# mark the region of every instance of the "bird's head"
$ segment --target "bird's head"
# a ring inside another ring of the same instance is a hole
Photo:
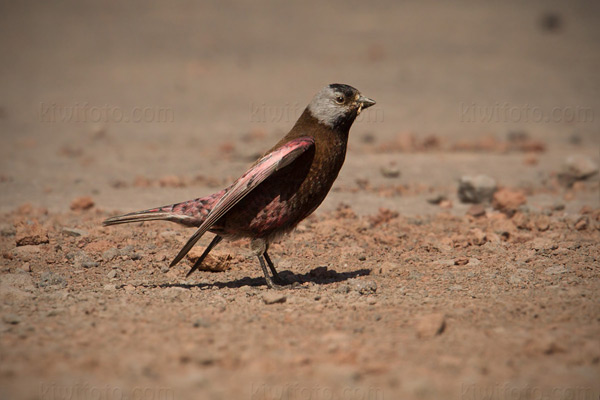
[[[367,108],[376,104],[373,100],[361,95],[359,91],[351,86],[343,84],[330,84],[316,94],[308,106],[308,109],[314,118],[315,118],[321,123],[333,129],[349,129],[355,119],[363,109]]]

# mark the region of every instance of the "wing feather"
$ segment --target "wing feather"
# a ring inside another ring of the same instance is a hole
[[[223,216],[237,204],[254,189],[273,174],[291,163],[307,150],[315,144],[314,139],[310,137],[301,137],[291,141],[264,156],[259,160],[231,186],[213,208],[199,228],[190,238],[170,264],[170,266],[176,265],[191,249],[200,238]]]

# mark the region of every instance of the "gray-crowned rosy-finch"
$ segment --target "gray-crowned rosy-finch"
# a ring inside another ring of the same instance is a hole
[[[345,84],[330,84],[317,93],[288,134],[261,158],[245,173],[229,187],[209,196],[165,206],[113,217],[104,221],[104,225],[109,225],[152,220],[166,220],[198,228],[174,259],[171,266],[178,263],[207,231],[217,234],[190,271],[188,276],[197,269],[208,254],[222,239],[250,238],[251,248],[258,258],[268,286],[272,288],[280,288],[275,282],[282,283],[267,252],[271,242],[280,236],[291,231],[321,204],[338,175],[345,158],[349,130],[355,119],[363,109],[374,105],[375,101],[361,95],[357,89]],[[268,273],[267,264],[273,275],[272,279]]]

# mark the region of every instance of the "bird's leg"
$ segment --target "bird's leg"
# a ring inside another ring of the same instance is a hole
[[[263,255],[273,275],[273,281],[277,283],[278,284],[285,284],[285,282],[279,275],[274,265],[267,252],[266,250]]]
[[[222,241],[222,237],[218,235],[216,235],[200,257],[195,263],[188,273],[187,272],[186,278],[188,277],[199,268],[199,267],[211,250]]]
[[[272,289],[276,289],[279,290],[284,289],[283,287],[279,285],[274,283],[268,272],[267,267],[265,264],[265,260],[263,255],[257,255],[258,258],[268,287]]]

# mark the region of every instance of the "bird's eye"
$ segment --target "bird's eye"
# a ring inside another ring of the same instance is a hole
[[[335,97],[335,101],[339,104],[342,104],[344,101],[344,97],[340,95],[339,95]]]

